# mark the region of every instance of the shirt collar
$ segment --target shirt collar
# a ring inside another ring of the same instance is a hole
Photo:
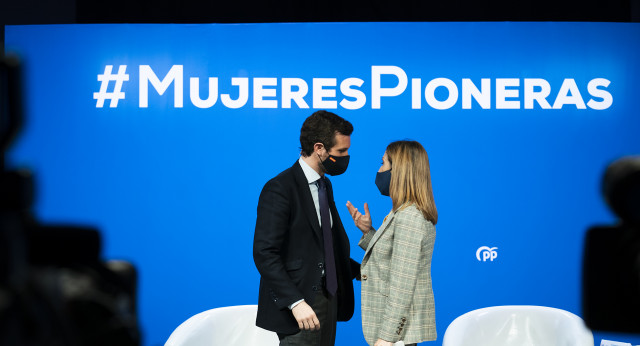
[[[321,176],[312,168],[300,157],[299,162],[302,169],[309,184],[316,182]]]

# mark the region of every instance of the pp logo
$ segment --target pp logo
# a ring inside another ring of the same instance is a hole
[[[483,246],[477,249],[476,256],[479,262],[480,261],[485,262],[488,260],[492,261],[497,258],[498,254],[496,250],[499,248],[495,247],[491,248],[486,246]]]

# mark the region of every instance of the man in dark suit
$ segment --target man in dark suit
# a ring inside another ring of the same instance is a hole
[[[301,128],[301,157],[295,164],[266,183],[259,198],[253,248],[254,261],[261,276],[256,326],[276,332],[280,340],[280,345],[311,345],[326,346],[335,344],[336,321],[348,321],[354,313],[353,279],[359,274],[359,264],[351,259],[349,241],[334,202],[331,183],[324,175],[340,175],[346,170],[349,160],[350,135],[354,129],[350,123],[337,115],[326,111],[317,111],[307,118]]]

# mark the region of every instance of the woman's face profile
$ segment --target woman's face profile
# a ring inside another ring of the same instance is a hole
[[[378,171],[379,172],[383,172],[391,169],[391,164],[388,159],[386,151],[385,152],[382,159],[382,164]]]

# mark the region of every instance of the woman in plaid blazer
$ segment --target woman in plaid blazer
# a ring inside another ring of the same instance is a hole
[[[389,346],[401,340],[407,345],[436,339],[434,299],[431,278],[431,262],[435,236],[435,225],[437,221],[437,212],[432,193],[428,155],[420,143],[413,141],[398,141],[390,143],[383,157],[383,163],[376,177],[376,183],[382,194],[391,197],[393,207],[378,230],[373,229],[367,203],[364,204],[365,215],[361,213],[348,201],[347,205],[356,225],[364,233],[359,244],[365,251],[361,266],[362,294],[362,320],[364,336],[369,345],[380,346]]]

